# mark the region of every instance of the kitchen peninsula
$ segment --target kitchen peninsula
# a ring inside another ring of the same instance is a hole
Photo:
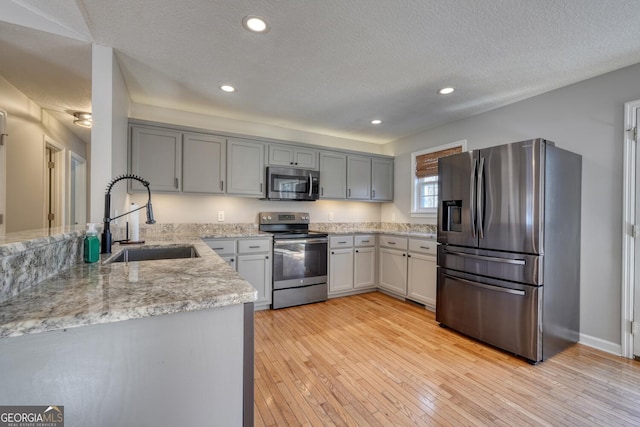
[[[121,263],[93,264],[75,263],[51,277],[22,291],[0,303],[0,371],[3,377],[0,399],[5,404],[25,405],[50,403],[64,406],[69,425],[193,425],[202,424],[231,425],[252,424],[253,396],[253,303],[257,292],[199,239],[163,241],[162,246],[193,245],[198,258]],[[77,261],[82,247],[80,233],[69,232],[55,237],[45,236],[24,241],[4,241],[0,253],[4,269],[12,256],[43,264],[31,252],[40,250],[54,257],[56,252],[41,249],[47,245],[68,244],[66,254]],[[17,278],[21,273],[14,271],[7,274]]]

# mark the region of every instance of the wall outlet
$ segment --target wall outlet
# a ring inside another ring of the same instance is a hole
[[[391,214],[391,221],[394,222],[396,221],[396,216],[395,214]]]
[[[225,219],[225,212],[223,211],[218,211],[218,220],[219,222],[223,222]]]
[[[328,221],[330,221],[330,222],[334,220],[334,214],[333,212],[329,212],[328,215]]]

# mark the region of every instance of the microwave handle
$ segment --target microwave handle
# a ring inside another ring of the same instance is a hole
[[[311,198],[312,197],[313,187],[313,180],[312,175],[313,174],[309,173],[309,192],[308,196]]]

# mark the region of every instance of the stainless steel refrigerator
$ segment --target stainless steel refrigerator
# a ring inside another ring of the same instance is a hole
[[[548,358],[579,340],[581,181],[581,156],[556,147],[553,142],[542,139],[534,139],[450,156],[439,159],[438,260],[436,320],[442,325],[537,363]]]

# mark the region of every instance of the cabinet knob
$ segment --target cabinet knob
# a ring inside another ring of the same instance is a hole
[[[292,162],[290,162],[290,165],[294,165],[294,163]]]
[[[359,253],[359,250],[354,251],[357,253]]]
[[[332,255],[336,253],[332,251],[331,253]]]
[[[269,256],[265,256],[265,259],[269,259]]]
[[[407,255],[403,253],[402,256],[405,257]]]

